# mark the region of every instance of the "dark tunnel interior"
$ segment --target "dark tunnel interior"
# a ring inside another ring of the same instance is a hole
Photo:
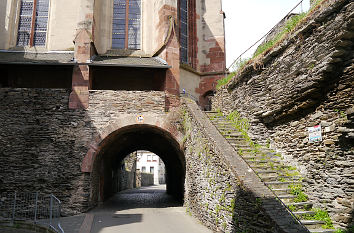
[[[112,133],[101,143],[99,152],[96,156],[91,177],[91,184],[92,202],[103,202],[116,193],[113,187],[113,172],[120,168],[122,162],[127,155],[138,150],[144,150],[153,152],[161,158],[165,165],[166,173],[166,185],[167,193],[175,197],[178,201],[183,202],[185,173],[185,160],[183,151],[180,149],[180,145],[169,132],[155,126],[140,124],[122,128]]]

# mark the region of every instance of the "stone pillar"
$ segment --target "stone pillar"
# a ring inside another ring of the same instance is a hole
[[[166,73],[164,89],[166,93],[166,108],[167,112],[171,107],[179,106],[179,100],[180,78],[180,48],[178,38],[178,31],[176,30],[177,8],[169,5],[164,5],[159,12],[159,35],[164,35],[166,31],[172,30],[168,36],[168,40],[165,49],[158,55],[162,58],[172,67],[168,69]]]
[[[172,107],[176,107],[180,105],[179,100],[180,78],[180,54],[179,43],[175,34],[173,31],[174,35],[171,35],[170,41],[168,43],[166,47],[166,60],[168,64],[172,66],[171,68],[167,70],[166,75],[165,83],[166,99],[166,106],[167,110]]]
[[[75,51],[74,55],[75,59],[78,64],[74,67],[72,77],[72,91],[70,95],[69,104],[70,109],[88,109],[89,90],[91,86],[90,72],[89,67],[87,63],[89,62],[91,57],[95,51],[93,47],[93,18],[94,0],[81,0],[80,9],[76,37],[74,41],[75,45]]]
[[[85,29],[80,29],[74,41],[75,45],[75,51],[74,56],[76,60],[79,65],[74,66],[72,77],[72,91],[70,95],[69,104],[69,109],[84,109],[88,108],[89,91],[90,87],[90,74],[88,65],[82,63],[86,63],[90,60],[91,54],[91,34]]]

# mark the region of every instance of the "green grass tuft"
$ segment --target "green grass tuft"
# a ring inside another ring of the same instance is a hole
[[[294,198],[294,202],[306,202],[308,200],[308,196],[303,192],[302,187],[300,184],[295,184],[297,185],[291,184],[293,185],[289,185],[290,190],[290,194],[295,195],[293,196],[297,196]]]
[[[257,49],[252,58],[252,59],[262,54],[272,48],[280,41],[284,38],[284,36],[291,32],[302,20],[308,14],[306,13],[301,13],[303,14],[296,15],[291,18],[286,22],[284,27],[283,27],[282,31],[277,34],[273,39],[265,43],[260,45]]]
[[[216,89],[220,89],[221,87],[225,85],[235,76],[236,72],[233,72],[231,73],[227,76],[217,81]]]
[[[303,219],[310,220],[315,220],[322,221],[326,222],[322,225],[322,228],[327,229],[334,229],[332,221],[327,211],[317,208],[311,209],[316,213],[313,215],[306,215],[302,216]]]

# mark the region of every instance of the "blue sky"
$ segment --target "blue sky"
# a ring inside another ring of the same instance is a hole
[[[223,10],[226,14],[225,24],[226,42],[226,47],[227,67],[244,51],[264,35],[292,9],[301,0],[222,0],[223,4]],[[305,12],[309,7],[309,0],[304,0],[302,7]],[[297,12],[301,11],[301,5],[296,10]]]

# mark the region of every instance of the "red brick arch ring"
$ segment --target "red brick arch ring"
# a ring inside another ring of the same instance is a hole
[[[177,129],[168,116],[154,115],[149,114],[140,116],[130,116],[123,117],[110,124],[101,131],[98,134],[92,141],[81,165],[81,171],[85,173],[90,173],[90,178],[91,202],[103,201],[114,194],[111,173],[119,168],[122,161],[128,154],[137,150],[147,150],[159,155],[164,162],[166,167],[167,179],[167,192],[174,195],[182,201],[184,193],[185,165],[185,159],[182,144],[183,136]]]

